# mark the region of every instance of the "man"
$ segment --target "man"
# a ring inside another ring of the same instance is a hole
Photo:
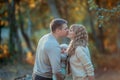
[[[37,49],[36,54],[35,62],[33,72],[33,80],[52,80],[52,76],[55,75],[57,79],[58,80],[63,80],[63,76],[64,77],[61,73],[61,69],[60,62],[61,56],[60,52],[61,52],[59,44],[57,40],[67,36],[68,32],[67,21],[63,19],[55,19],[51,21],[50,26],[51,33],[44,35],[39,41]]]

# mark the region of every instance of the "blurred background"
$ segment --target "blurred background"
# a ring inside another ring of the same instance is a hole
[[[0,80],[21,80],[26,77],[26,80],[31,80],[31,76],[34,63],[35,55],[37,44],[40,38],[45,34],[50,32],[49,28],[49,24],[52,19],[57,18],[62,18],[67,20],[68,22],[68,26],[69,26],[74,23],[77,23],[85,25],[87,29],[89,36],[89,47],[95,71],[96,80],[120,80],[120,0],[0,0]],[[63,42],[69,43],[69,39],[64,39]],[[67,80],[71,80],[70,76]]]

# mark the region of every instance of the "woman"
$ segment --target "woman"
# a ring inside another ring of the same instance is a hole
[[[88,35],[86,30],[84,26],[82,25],[76,24],[72,24],[74,25],[71,25],[68,36],[69,39],[70,37],[71,41],[70,43],[67,51],[68,51],[70,65],[70,69],[72,74],[73,80],[94,80],[94,70],[93,66],[91,62],[89,50],[87,46],[88,44]]]

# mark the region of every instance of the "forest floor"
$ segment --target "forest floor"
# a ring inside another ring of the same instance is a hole
[[[20,77],[24,78],[25,76],[29,79],[26,80],[32,80],[31,77],[32,72],[33,68],[34,67],[30,65],[23,63],[25,64],[18,64],[12,65],[0,66],[0,80],[16,80],[14,79],[17,78],[22,78]],[[110,69],[103,68],[95,70],[96,80],[120,80],[120,69],[115,70],[117,69]],[[66,80],[72,80],[70,75]],[[17,80],[23,80],[21,79],[16,79]]]

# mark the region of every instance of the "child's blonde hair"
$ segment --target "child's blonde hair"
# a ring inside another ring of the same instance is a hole
[[[68,45],[66,44],[61,44],[60,47],[63,48],[68,48]]]

